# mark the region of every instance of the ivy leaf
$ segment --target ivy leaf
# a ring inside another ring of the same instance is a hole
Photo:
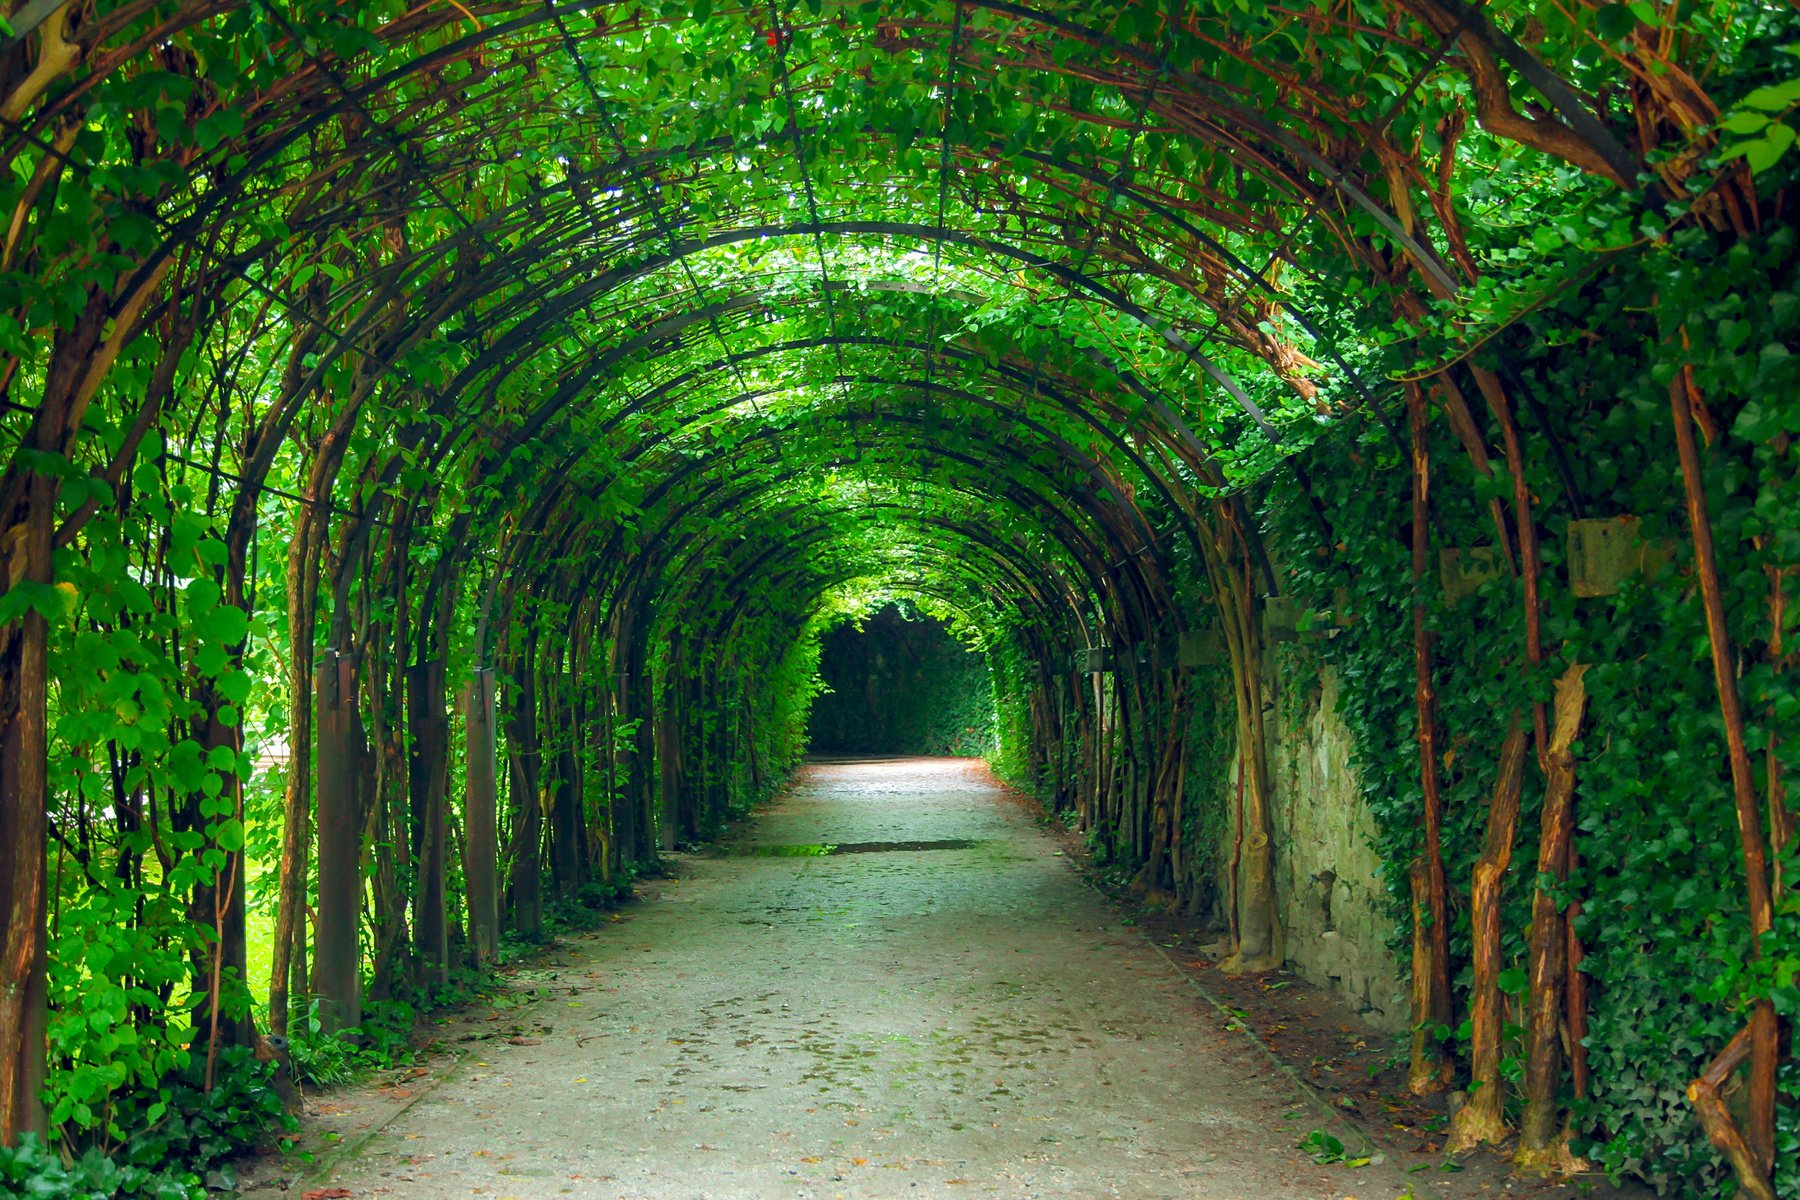
[[[1746,95],[1740,103],[1745,106],[1769,112],[1781,113],[1800,103],[1800,76],[1782,83],[1758,88]]]
[[[1765,136],[1747,144],[1744,156],[1752,172],[1760,174],[1776,164],[1793,145],[1796,139],[1796,130],[1787,124],[1777,124],[1770,127]]]
[[[194,129],[195,140],[202,150],[210,152],[223,141],[236,138],[243,132],[244,120],[242,112],[234,108],[223,108],[202,118],[196,122]]]
[[[1602,38],[1612,43],[1630,36],[1638,24],[1638,17],[1630,5],[1622,3],[1610,3],[1599,8],[1595,14],[1595,27]]]
[[[218,847],[228,853],[235,853],[241,851],[244,845],[244,831],[242,823],[233,818],[219,823],[213,830],[213,839]]]
[[[228,645],[233,645],[242,641],[248,633],[250,622],[249,615],[241,609],[225,605],[218,605],[206,614],[201,625],[202,634],[209,639]]]
[[[1771,124],[1770,118],[1760,113],[1745,111],[1736,111],[1729,115],[1721,124],[1720,128],[1728,132],[1744,135],[1755,134]]]

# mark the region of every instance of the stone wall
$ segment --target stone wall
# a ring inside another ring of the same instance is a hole
[[[1409,1024],[1404,967],[1387,948],[1394,926],[1394,908],[1380,873],[1381,862],[1372,847],[1375,830],[1352,759],[1354,739],[1336,712],[1339,679],[1302,645],[1286,643],[1270,647],[1265,699],[1274,703],[1264,716],[1273,794],[1271,808],[1276,896],[1288,966],[1304,978],[1338,995],[1378,1028],[1396,1033]],[[1229,862],[1234,832],[1227,821],[1222,862]],[[1235,790],[1235,764],[1228,794]]]
[[[1273,787],[1272,817],[1276,891],[1289,965],[1304,977],[1339,994],[1381,1029],[1405,1030],[1409,1017],[1403,967],[1388,949],[1395,911],[1380,874],[1381,862],[1372,847],[1375,831],[1352,760],[1353,739],[1336,711],[1339,679],[1301,646],[1283,645],[1272,648],[1274,709],[1267,714],[1268,761]]]

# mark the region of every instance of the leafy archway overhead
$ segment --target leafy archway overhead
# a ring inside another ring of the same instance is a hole
[[[211,1084],[220,1046],[249,1042],[253,993],[278,1031],[309,992],[345,1023],[362,995],[444,980],[456,930],[475,960],[491,959],[500,909],[487,868],[509,870],[508,920],[535,934],[545,878],[568,894],[590,869],[610,884],[774,785],[800,752],[820,629],[889,596],[929,606],[990,653],[1002,758],[1157,891],[1193,898],[1212,885],[1189,714],[1216,704],[1232,719],[1208,769],[1236,783],[1225,915],[1238,967],[1279,963],[1265,719],[1282,687],[1272,645],[1327,612],[1340,636],[1310,644],[1363,690],[1347,703],[1412,951],[1415,1087],[1448,1079],[1466,993],[1473,1134],[1499,1129],[1499,934],[1447,901],[1492,773],[1480,719],[1512,711],[1547,788],[1540,876],[1574,873],[1573,745],[1586,666],[1616,652],[1560,548],[1585,518],[1633,514],[1699,590],[1657,586],[1660,625],[1711,649],[1712,677],[1592,674],[1592,687],[1719,708],[1733,774],[1704,761],[1671,787],[1739,820],[1746,907],[1724,959],[1781,944],[1767,857],[1788,845],[1780,738],[1744,717],[1736,680],[1773,729],[1793,677],[1789,384],[1791,119],[1800,100],[1784,51],[1800,10],[1774,1],[1431,0],[824,0],[481,3],[449,0],[31,0],[0,38],[0,924],[0,1143],[46,1115],[97,1143],[119,1081],[65,1046],[42,1093],[45,995],[101,996],[94,979],[50,974],[41,904],[85,906],[58,929],[157,928],[161,993],[120,968],[110,982],[148,1029],[129,1077],[156,1086],[189,1019]],[[1735,974],[1685,1036],[1717,1062],[1675,1060],[1719,1153],[1695,1151],[1689,1126],[1576,1106],[1622,1161],[1730,1160],[1749,1195],[1771,1187],[1779,1033],[1769,998]],[[1526,1158],[1551,1164],[1563,1081],[1588,1102],[1581,973],[1534,959],[1531,1002],[1573,1023],[1532,1050]],[[1571,904],[1531,912],[1532,951],[1581,946]],[[1754,1098],[1743,1131],[1709,1099],[1747,1056]],[[273,960],[249,977],[246,876],[256,874]],[[1438,552],[1462,552],[1481,605],[1459,611]],[[45,858],[78,850],[82,882],[49,882]],[[454,843],[477,825],[506,831],[502,846]],[[1596,812],[1631,808],[1623,773]]]
[[[334,397],[320,485],[361,487],[368,523],[430,479],[494,520],[534,478],[568,481],[540,498],[536,520],[553,520],[551,495],[605,520],[630,512],[655,463],[762,429],[833,427],[852,455],[898,428],[873,417],[905,403],[954,429],[974,409],[1047,415],[1034,429],[1054,447],[1144,444],[1156,490],[1219,490],[1259,477],[1355,407],[1389,402],[1388,376],[1534,301],[1559,275],[1518,243],[1553,214],[1568,224],[1621,173],[1618,147],[1581,107],[1561,115],[1517,116],[1493,62],[1519,50],[1479,12],[1452,4],[1279,13],[1199,6],[795,5],[272,6],[129,6],[71,24],[59,12],[36,63],[18,59],[5,112],[20,122],[8,152],[18,169],[88,200],[43,215],[68,229],[35,231],[21,308],[51,320],[116,318],[113,338],[160,326],[197,345],[224,325],[238,370],[258,365],[261,396],[214,429],[216,469],[258,484],[312,396]],[[121,425],[111,482],[173,391],[169,369]],[[43,360],[30,317],[12,331],[22,366]],[[1416,338],[1395,338],[1396,312],[1420,322]],[[99,391],[91,357],[76,393]],[[441,518],[459,543],[470,524]]]

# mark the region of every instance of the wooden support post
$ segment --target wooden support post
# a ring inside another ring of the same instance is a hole
[[[1727,619],[1699,454],[1692,430],[1693,409],[1701,403],[1688,368],[1674,374],[1670,384],[1672,415],[1695,551],[1696,573],[1706,618],[1714,679],[1725,733],[1747,894],[1752,959],[1761,957],[1761,938],[1772,925],[1772,897],[1760,803],[1748,752],[1734,649]],[[1740,1185],[1749,1196],[1772,1195],[1769,1179],[1774,1153],[1776,1078],[1779,1056],[1779,1024],[1769,999],[1755,1002],[1750,1023],[1750,1107],[1742,1140],[1748,1149],[1748,1158],[1731,1157]],[[1705,1122],[1705,1090],[1690,1089],[1690,1097]],[[1705,1074],[1695,1086],[1707,1083]]]
[[[318,896],[312,978],[319,1000],[319,1018],[324,1032],[331,1033],[360,1024],[361,974],[359,927],[363,892],[360,865],[361,808],[358,795],[358,758],[354,726],[356,690],[353,660],[335,650],[326,650],[315,669],[317,772],[317,846]]]
[[[1438,769],[1436,701],[1432,664],[1433,635],[1428,626],[1424,591],[1430,556],[1429,486],[1430,462],[1426,438],[1427,418],[1424,394],[1415,383],[1406,390],[1411,453],[1411,555],[1413,647],[1419,772],[1422,790],[1424,843],[1421,857],[1409,873],[1413,894],[1412,1019],[1413,1031],[1408,1086],[1415,1095],[1441,1091],[1449,1082],[1452,1067],[1436,1042],[1433,1027],[1450,1024],[1451,998],[1449,979],[1447,889],[1441,846],[1442,807]]]
[[[196,888],[194,909],[199,920],[211,922],[217,939],[209,956],[206,1003],[195,1011],[195,1039],[206,1044],[207,1078],[209,1084],[215,1077],[218,1048],[222,1045],[250,1046],[254,1043],[255,1026],[247,991],[248,983],[245,859],[241,851],[225,853],[224,860],[209,883]],[[224,746],[236,754],[242,750],[241,727],[224,725],[218,718],[219,698],[214,695],[206,728],[205,744],[210,748]],[[241,824],[244,818],[243,780],[234,773],[227,776],[226,783],[234,798],[233,815]],[[224,1000],[229,980],[240,990],[242,1006]]]
[[[1502,995],[1498,980],[1501,967],[1503,883],[1510,863],[1519,812],[1526,748],[1526,732],[1516,711],[1500,754],[1499,772],[1491,798],[1482,854],[1474,867],[1471,894],[1473,977],[1471,988],[1471,1098],[1456,1114],[1445,1146],[1450,1153],[1460,1153],[1482,1143],[1499,1143],[1507,1134],[1500,1074],[1502,1031]]]
[[[1561,1076],[1562,1025],[1568,965],[1566,920],[1550,892],[1541,886],[1534,889],[1530,933],[1530,966],[1524,1111],[1515,1163],[1521,1170],[1543,1173],[1580,1169],[1565,1143],[1557,1140],[1558,1117],[1557,1094]],[[1557,682],[1537,869],[1540,881],[1547,876],[1560,883],[1567,879],[1573,826],[1573,798],[1576,763],[1569,749],[1578,734],[1587,698],[1583,679],[1588,666],[1574,663]]]
[[[411,783],[418,852],[418,883],[414,901],[414,931],[417,944],[417,966],[421,982],[428,987],[447,984],[449,960],[446,897],[447,823],[445,809],[447,778],[443,659],[414,664],[408,671],[408,712],[413,735]]]
[[[565,743],[556,756],[556,785],[552,800],[552,871],[559,898],[571,899],[584,881],[584,863],[587,834],[582,805],[582,783],[578,771],[578,758],[571,744]]]
[[[477,966],[492,965],[498,961],[500,920],[498,877],[496,732],[493,670],[486,668],[475,669],[461,696],[466,748],[466,778],[464,820],[464,866],[472,956]]]
[[[644,656],[640,645],[632,658],[633,671],[626,684],[631,690],[631,711],[636,720],[629,760],[630,769],[627,802],[634,807],[633,827],[635,838],[630,860],[644,866],[653,866],[658,858],[658,815],[655,790],[656,736],[653,689],[645,671]]]
[[[1687,1096],[1710,1140],[1732,1165],[1737,1176],[1741,1194],[1751,1200],[1776,1200],[1767,1167],[1759,1161],[1755,1150],[1737,1128],[1721,1095],[1724,1084],[1751,1056],[1756,1031],[1754,1014],[1752,1020],[1727,1045],[1700,1076],[1688,1085]]]
[[[46,1116],[40,1097],[46,1074],[46,968],[45,947],[48,756],[47,724],[48,626],[43,614],[29,608],[16,625],[0,629],[0,1144],[13,1145],[21,1133],[47,1134]],[[11,550],[19,567],[6,582],[47,584],[51,579],[51,541],[55,516],[56,479],[42,474],[31,479],[26,520],[7,534],[23,539]]]
[[[1515,529],[1518,537],[1525,623],[1527,664],[1534,669],[1542,663],[1541,602],[1541,560],[1538,548],[1532,498],[1519,431],[1510,403],[1497,375],[1487,369],[1472,365],[1470,369],[1501,430],[1514,493]],[[1545,707],[1541,700],[1532,703],[1534,744],[1540,764],[1546,759],[1548,734]]]
[[[525,647],[512,658],[516,691],[507,726],[512,814],[512,867],[510,881],[513,904],[513,928],[522,936],[533,939],[543,934],[544,914],[542,882],[543,799],[540,789],[540,744],[538,739],[535,637],[527,637]]]

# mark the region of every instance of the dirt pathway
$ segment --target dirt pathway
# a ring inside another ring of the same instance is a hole
[[[400,1199],[589,1197],[622,1200],[963,1196],[1394,1200],[1410,1179],[1393,1165],[1318,1166],[1294,1147],[1329,1118],[1246,1037],[1221,1034],[1216,1014],[1144,937],[1082,883],[1055,845],[967,759],[814,764],[728,856],[682,858],[659,898],[576,950],[555,997],[516,1017],[540,1036],[495,1041],[394,1117],[355,1157],[305,1185]]]

